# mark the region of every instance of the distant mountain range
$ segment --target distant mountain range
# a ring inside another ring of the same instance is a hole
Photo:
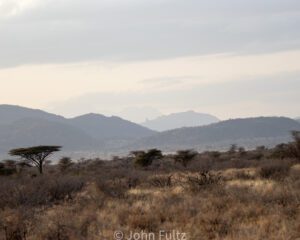
[[[49,144],[62,145],[65,150],[88,151],[102,151],[108,147],[112,140],[115,144],[112,146],[119,146],[120,143],[125,142],[132,141],[137,139],[155,134],[156,132],[139,125],[117,117],[108,117],[98,114],[89,114],[70,119],[60,116],[42,111],[17,106],[7,105],[0,105],[0,153],[6,152],[10,149],[16,147],[24,147],[28,146]]]
[[[260,145],[273,146],[279,143],[290,141],[290,131],[295,130],[300,130],[300,123],[292,119],[281,117],[265,117],[241,119],[236,119],[212,123],[209,121],[219,121],[212,116],[207,115],[207,122],[197,122],[197,124],[209,124],[209,125],[197,127],[187,127],[161,132],[156,132],[145,127],[117,117],[108,117],[98,114],[88,114],[74,118],[69,119],[53,114],[38,110],[8,105],[0,105],[0,155],[5,155],[11,148],[39,145],[59,145],[63,146],[64,154],[78,153],[80,156],[85,157],[108,154],[125,154],[132,150],[143,149],[147,149],[155,147],[165,151],[174,151],[179,149],[192,148],[199,150],[218,149],[220,150],[228,148],[231,144],[236,144],[250,148]],[[194,117],[197,113],[189,112],[187,113],[170,115],[167,119],[172,119],[175,127],[181,126],[177,123],[183,123],[181,120],[175,121],[177,115],[180,120],[182,115],[186,116],[190,114]],[[191,124],[196,122],[190,121]]]
[[[149,120],[140,124],[150,129],[157,131],[164,131],[185,127],[190,127],[201,126],[210,124],[215,123],[221,121],[216,117],[214,116],[209,114],[199,113],[192,111],[186,111],[188,112],[174,113],[172,114],[159,117],[153,120]]]
[[[177,149],[192,148],[201,150],[214,149],[225,149],[232,144],[236,144],[250,148],[260,145],[270,146],[291,140],[290,136],[290,132],[294,130],[300,131],[300,126],[299,122],[288,118],[280,117],[260,117],[256,118],[234,119],[200,127],[194,127],[184,128],[167,131],[139,140],[134,147],[139,149],[150,148],[160,148],[166,150],[173,151]]]

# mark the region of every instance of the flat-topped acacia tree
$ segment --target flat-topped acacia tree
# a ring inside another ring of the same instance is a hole
[[[55,152],[57,152],[61,150],[61,146],[34,146],[36,147],[23,148],[19,148],[10,150],[9,154],[12,156],[18,156],[25,160],[26,161],[36,166],[41,174],[43,174],[43,166],[47,157],[48,157]]]

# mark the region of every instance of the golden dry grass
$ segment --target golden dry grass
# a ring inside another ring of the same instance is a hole
[[[88,175],[84,189],[77,193],[75,198],[71,200],[60,201],[50,205],[27,208],[20,206],[13,208],[6,207],[1,210],[1,226],[9,226],[8,231],[12,231],[26,229],[26,240],[69,240],[85,239],[96,240],[113,239],[114,232],[120,230],[128,237],[131,231],[136,232],[146,231],[145,232],[158,234],[160,230],[170,231],[174,230],[187,233],[187,239],[192,240],[222,239],[229,240],[257,240],[261,239],[292,240],[300,238],[300,164],[292,166],[289,172],[282,179],[265,179],[260,174],[260,167],[236,168],[232,167],[221,170],[210,170],[211,178],[219,179],[214,181],[192,181],[200,174],[196,171],[188,170],[175,170],[158,173],[152,170],[122,170],[114,165],[107,166],[104,170],[103,165],[96,174],[87,169],[83,175]],[[153,184],[153,178],[163,182],[172,174],[172,180],[170,185],[162,186]],[[139,176],[139,181],[135,186],[129,187],[125,184],[135,176]],[[1,231],[0,239],[8,239],[4,231]],[[29,212],[29,217],[25,218],[23,212]],[[16,239],[24,240],[21,238],[10,238],[11,240]]]

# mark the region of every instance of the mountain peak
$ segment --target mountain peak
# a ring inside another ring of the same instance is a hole
[[[26,118],[30,118],[45,119],[53,121],[64,121],[65,119],[64,117],[46,112],[38,109],[33,109],[25,107],[14,105],[13,105],[4,104],[0,105],[0,116],[1,116],[0,120],[0,124],[10,124],[18,120]]]
[[[104,115],[95,113],[86,113],[88,114],[84,114],[73,118],[74,119],[90,119],[105,118],[109,118]]]
[[[129,138],[135,138],[149,136],[156,132],[149,129],[139,125],[115,116],[108,117],[101,114],[90,113],[70,119],[69,118],[69,123],[83,130],[93,137],[97,139],[102,138],[100,139],[120,138],[124,139]]]
[[[141,124],[144,126],[157,131],[164,131],[172,129],[180,128],[185,127],[190,127],[207,125],[209,124],[218,122],[219,120],[218,118],[212,115],[204,113],[199,113],[192,110],[176,113],[173,113],[168,115],[164,115],[152,120],[149,120]]]

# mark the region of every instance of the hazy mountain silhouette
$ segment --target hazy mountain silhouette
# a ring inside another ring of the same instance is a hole
[[[38,110],[7,105],[0,105],[0,154],[4,154],[12,148],[39,145],[62,145],[66,151],[79,152],[102,153],[125,153],[131,150],[142,149],[147,149],[155,147],[164,150],[175,150],[187,148],[192,148],[204,150],[212,148],[221,149],[235,143],[247,147],[254,147],[260,145],[273,145],[291,140],[290,139],[290,131],[295,130],[300,130],[300,123],[292,119],[281,117],[266,117],[228,120],[200,127],[187,127],[158,133],[139,125],[122,119],[118,117],[108,117],[98,114],[88,114],[70,119]]]
[[[65,150],[74,150],[93,149],[97,148],[100,144],[87,134],[83,131],[79,129],[68,124],[60,123],[62,122],[49,121],[44,119],[32,118],[23,118],[25,119],[18,120],[10,124],[0,125],[0,151],[5,154],[9,149],[17,147],[25,147],[37,145],[62,145]]]
[[[35,118],[42,119],[50,121],[64,121],[65,119],[64,117],[42,111],[43,110],[32,109],[24,107],[12,105],[0,105],[0,125],[3,124],[11,124],[16,121],[26,118]]]
[[[120,142],[133,140],[138,138],[150,136],[156,132],[139,125],[117,117],[106,117],[102,115],[94,114],[89,114],[70,119],[64,117],[38,110],[9,105],[0,105],[0,153],[6,153],[10,148],[28,146],[49,144],[62,145],[65,150],[102,150],[107,148],[107,144],[104,140],[113,140],[120,144]],[[108,144],[114,144],[110,142]]]
[[[188,112],[174,113],[172,114],[159,117],[153,120],[149,120],[145,122],[142,123],[142,125],[148,128],[158,131],[164,131],[178,128],[187,127],[201,126],[206,125],[213,123],[219,122],[218,118],[214,116],[209,114],[199,113],[192,111],[186,111]]]
[[[253,146],[274,144],[281,143],[281,141],[287,141],[290,137],[290,132],[294,130],[300,130],[300,124],[296,121],[288,118],[280,117],[261,117],[257,118],[252,118],[228,120],[206,126],[184,128],[167,131],[157,134],[151,137],[145,138],[136,143],[135,147],[142,148],[150,148],[154,147],[171,150],[186,148],[202,148],[203,146],[210,147],[218,146],[221,147],[228,146],[231,144],[248,144],[249,147]]]
[[[107,117],[103,115],[97,114],[93,114],[91,113],[68,120],[72,125],[77,127],[83,130],[91,136],[97,139],[126,139],[139,138],[149,136],[155,134],[156,132],[148,129],[148,128],[139,125],[115,116],[111,117]]]

